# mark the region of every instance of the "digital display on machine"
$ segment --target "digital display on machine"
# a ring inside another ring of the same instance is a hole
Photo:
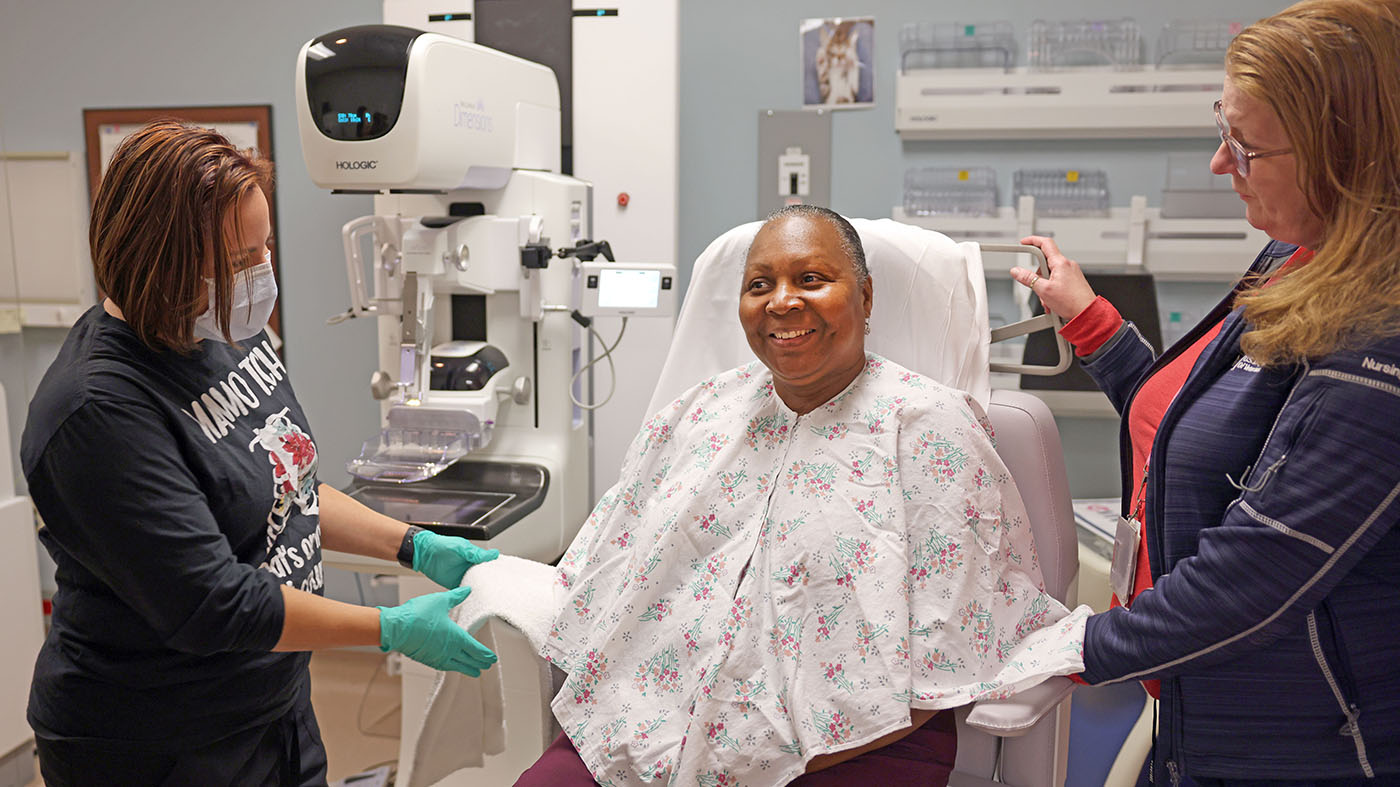
[[[401,521],[416,524],[438,524],[468,526],[475,524],[516,496],[512,494],[478,491],[420,489],[411,493],[386,487],[361,487],[351,492],[351,496],[358,499],[371,509]]]
[[[415,39],[423,34],[421,30],[385,25],[374,25],[341,29],[318,37],[308,44],[304,65],[306,97],[312,120],[327,138],[345,141],[370,140],[384,136],[394,127],[402,110],[410,50]]]
[[[661,288],[661,272],[657,270],[603,269],[598,273],[598,307],[603,308],[650,309],[657,307]]]

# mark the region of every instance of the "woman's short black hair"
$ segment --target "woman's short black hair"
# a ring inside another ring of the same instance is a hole
[[[777,220],[792,217],[801,217],[824,220],[836,230],[841,240],[841,248],[848,258],[856,275],[858,282],[863,283],[869,278],[869,272],[862,243],[856,230],[846,218],[831,210],[820,206],[805,204],[797,204],[784,207],[770,214],[765,221],[765,226]]]

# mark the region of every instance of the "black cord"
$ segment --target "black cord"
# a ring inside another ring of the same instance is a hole
[[[591,338],[595,338],[603,348],[603,354],[595,358],[575,372],[570,381],[568,393],[571,400],[575,406],[585,410],[596,410],[607,404],[614,394],[617,388],[615,364],[612,357],[612,353],[620,343],[627,327],[628,318],[623,316],[618,334],[611,346],[607,345],[591,323],[586,326]],[[603,401],[595,404],[585,404],[573,396],[573,388],[579,377],[604,358],[608,361],[611,385],[608,395]],[[576,322],[583,315],[579,315],[575,318]]]

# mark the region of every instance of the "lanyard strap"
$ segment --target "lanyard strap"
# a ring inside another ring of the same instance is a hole
[[[1149,460],[1145,461],[1143,468],[1137,496],[1131,518],[1140,523],[1142,522],[1142,517],[1145,507],[1145,500],[1147,476],[1150,460],[1149,456]]]

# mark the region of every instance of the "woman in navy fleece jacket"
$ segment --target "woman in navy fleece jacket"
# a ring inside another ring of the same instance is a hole
[[[1088,286],[1077,267],[1048,239],[1030,238],[1047,252],[1051,276],[1013,271],[1051,310],[1072,321],[1065,331],[1097,347],[1078,346],[1086,367],[1123,415],[1124,516],[1141,520],[1151,587],[1087,624],[1084,679],[1091,683],[1161,679],[1160,725],[1150,775],[1157,784],[1321,784],[1400,783],[1400,529],[1400,337],[1400,0],[1307,0],[1245,29],[1229,46],[1224,89],[1216,109],[1222,140],[1211,170],[1231,176],[1251,224],[1276,239],[1214,312],[1161,357]]]

